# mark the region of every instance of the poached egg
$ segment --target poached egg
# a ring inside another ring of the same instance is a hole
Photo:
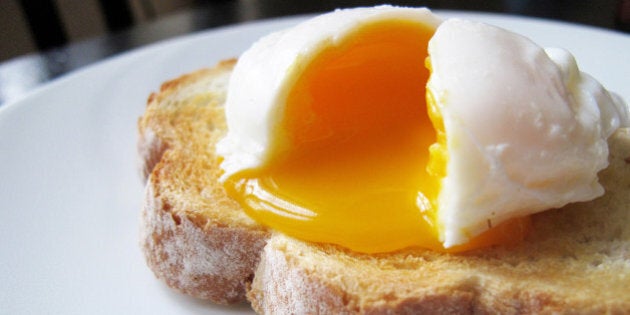
[[[572,202],[590,200],[604,193],[596,174],[607,166],[608,149],[606,139],[617,127],[628,124],[627,106],[588,75],[581,73],[571,55],[563,50],[545,50],[524,37],[496,27],[464,20],[442,20],[425,8],[378,7],[339,10],[313,18],[294,27],[263,37],[240,57],[231,77],[225,107],[228,133],[216,146],[224,173],[222,180],[229,195],[240,203],[252,218],[283,233],[308,241],[333,243],[361,252],[384,252],[415,246],[444,251],[461,251],[497,244],[512,244],[522,239],[529,228],[529,215]]]

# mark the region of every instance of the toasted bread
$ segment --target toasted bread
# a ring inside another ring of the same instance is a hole
[[[524,242],[512,247],[499,246],[458,254],[445,254],[416,248],[381,254],[359,254],[334,245],[303,242],[272,231],[249,218],[234,200],[230,200],[219,181],[219,159],[214,152],[214,144],[225,134],[226,124],[222,107],[230,73],[235,61],[230,59],[211,69],[200,70],[163,84],[160,91],[150,95],[145,113],[139,120],[139,148],[144,176],[147,180],[145,201],[142,213],[141,243],[148,264],[158,278],[182,292],[218,303],[233,303],[248,299],[259,313],[470,313],[630,313],[630,130],[621,128],[610,139],[610,167],[599,175],[607,193],[602,198],[533,215],[533,230]]]
[[[163,84],[159,93],[150,95],[145,115],[139,121],[140,136],[138,146],[141,157],[143,174],[147,179],[145,203],[142,214],[141,239],[147,262],[157,276],[171,286],[193,296],[224,304],[237,302],[245,300],[246,286],[250,281],[269,232],[242,212],[236,202],[230,200],[217,180],[219,173],[218,162],[211,145],[222,136],[225,129],[222,107],[228,78],[235,61],[226,61],[211,69],[198,71]]]

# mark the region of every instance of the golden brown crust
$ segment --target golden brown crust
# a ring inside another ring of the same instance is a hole
[[[138,149],[141,159],[141,169],[147,183],[141,221],[141,245],[148,264],[155,274],[169,286],[187,294],[222,304],[241,302],[245,300],[246,288],[250,281],[268,235],[266,230],[245,216],[237,205],[227,197],[218,181],[218,162],[212,150],[213,144],[224,133],[222,106],[227,79],[235,61],[225,61],[212,69],[204,69],[165,83],[161,87],[160,92],[150,95],[145,113],[139,121],[139,134]]]
[[[223,304],[237,303],[245,300],[246,287],[253,276],[253,271],[257,264],[261,249],[265,244],[266,233],[257,230],[213,225],[199,226],[187,216],[174,213],[172,208],[152,189],[153,185],[148,185],[146,203],[142,213],[141,244],[148,264],[158,278],[163,280],[167,285],[189,295]]]

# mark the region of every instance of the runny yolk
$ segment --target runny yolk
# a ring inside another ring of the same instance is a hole
[[[441,118],[431,103],[427,109],[425,86],[430,73],[424,64],[427,54],[427,44],[434,31],[430,26],[404,21],[367,24],[347,37],[341,45],[325,47],[301,73],[286,98],[286,109],[277,132],[287,136],[288,142],[274,144],[275,158],[263,167],[233,175],[226,183],[227,192],[239,202],[254,219],[277,230],[303,240],[338,244],[360,252],[385,252],[415,246],[444,251],[438,237],[440,227],[436,222],[437,197],[440,187],[440,178],[445,174],[447,159]],[[493,228],[466,244],[448,251],[461,251],[496,244],[514,243],[523,237],[527,220],[515,220]],[[431,119],[427,112],[432,109]]]

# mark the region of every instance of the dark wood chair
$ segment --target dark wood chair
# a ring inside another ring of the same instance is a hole
[[[20,5],[26,18],[36,45],[39,50],[44,50],[63,45],[68,42],[68,36],[65,31],[58,9],[54,0],[19,0]],[[127,0],[99,0],[98,2],[102,11],[108,31],[113,32],[125,29],[131,26],[134,22],[133,15],[129,4]]]

